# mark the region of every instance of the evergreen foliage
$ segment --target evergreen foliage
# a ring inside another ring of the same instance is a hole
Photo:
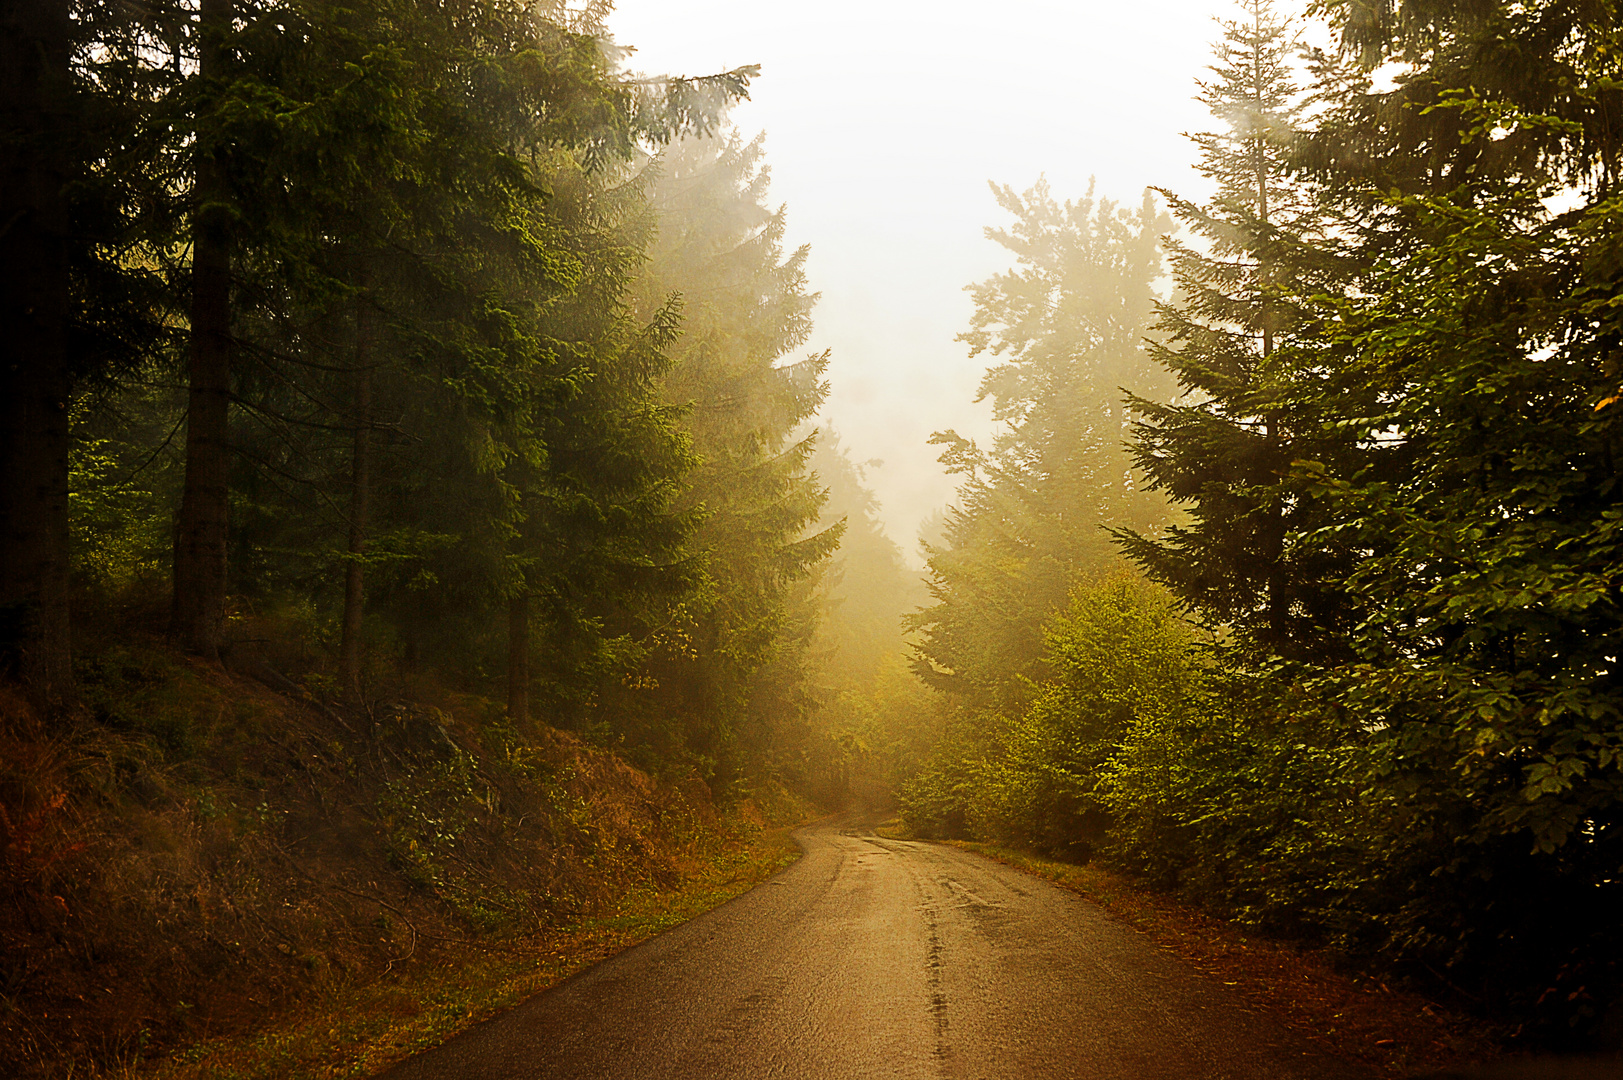
[[[1153,534],[1168,519],[1164,498],[1134,482],[1128,449],[1130,389],[1149,401],[1171,396],[1171,381],[1142,348],[1155,310],[1154,282],[1163,270],[1161,236],[1171,223],[1147,194],[1136,215],[1093,195],[1060,205],[1042,182],[1023,195],[994,187],[1000,205],[1018,218],[1013,230],[988,230],[988,235],[1015,254],[1020,267],[970,288],[977,307],[969,332],[961,336],[973,351],[1007,358],[988,372],[980,388],[1004,426],[988,451],[950,431],[936,435],[946,467],[965,478],[943,524],[943,543],[927,545],[932,604],[908,620],[916,635],[914,669],[938,694],[942,719],[931,762],[901,792],[906,816],[925,832],[1026,837],[1079,853],[1098,837],[1099,811],[1083,779],[1067,786],[1030,761],[1014,765],[1010,748],[1037,740],[1072,755],[1075,737],[1020,734],[1020,718],[1036,707],[1055,662],[1044,628],[1070,605],[1077,582],[1109,571],[1116,562],[1108,529],[1130,528]],[[1070,759],[1050,763],[1061,772],[1081,767]]]
[[[155,589],[172,588],[172,635],[196,654],[277,680],[291,673],[334,704],[365,712],[421,676],[488,693],[504,685],[511,722],[537,718],[625,748],[647,766],[724,782],[771,776],[776,727],[803,723],[812,703],[802,664],[818,609],[799,597],[839,539],[838,527],[814,530],[823,490],[806,465],[814,440],[798,432],[825,396],[824,356],[785,361],[811,328],[803,251],[783,253],[784,213],[767,210],[761,146],[721,137],[727,105],[747,93],[752,67],[701,78],[626,76],[601,21],[607,6],[281,2],[211,2],[186,12],[75,6],[72,49],[50,87],[88,164],[75,181],[85,247],[72,294],[86,328],[40,376],[73,425],[56,484],[72,545],[14,536],[26,551],[71,551],[76,604],[150,607]],[[39,593],[39,568],[6,585],[10,657],[29,681],[71,711],[69,682],[30,663],[48,643],[61,664],[68,596]],[[37,109],[6,129],[53,169],[63,148],[39,142]],[[15,477],[46,434],[28,429],[6,456]],[[40,494],[12,483],[7,501]]]
[[[1216,190],[1203,206],[1163,191],[1191,238],[1167,240],[1177,295],[1161,305],[1153,354],[1178,380],[1178,399],[1132,401],[1141,418],[1135,433],[1136,459],[1152,488],[1189,507],[1190,520],[1154,539],[1126,530],[1117,533],[1127,552],[1214,622],[1232,626],[1263,647],[1289,655],[1332,651],[1350,616],[1344,592],[1320,584],[1346,566],[1350,554],[1327,535],[1317,544],[1286,548],[1286,535],[1313,529],[1318,509],[1312,494],[1288,475],[1295,458],[1333,459],[1344,451],[1342,433],[1320,427],[1317,414],[1288,408],[1289,387],[1322,363],[1316,341],[1318,310],[1302,299],[1339,290],[1349,262],[1336,239],[1335,216],[1311,188],[1290,175],[1289,159],[1301,121],[1303,96],[1291,71],[1297,31],[1264,0],[1248,0],[1246,19],[1226,22],[1210,80],[1201,82],[1201,99],[1224,129],[1191,136],[1200,151],[1199,169]]]
[[[1321,0],[1342,50],[1298,56],[1297,23],[1246,0],[1199,88],[1215,129],[1192,136],[1212,198],[1146,195],[1140,207],[993,186],[1013,226],[987,230],[1015,267],[970,287],[975,313],[960,341],[992,362],[979,391],[1001,428],[988,448],[947,430],[932,439],[961,488],[930,534],[923,585],[883,529],[863,469],[814,418],[827,397],[826,355],[802,356],[815,297],[768,194],[762,146],[726,129],[754,68],[697,79],[627,76],[601,24],[608,5],[215,0],[174,7],[20,0],[0,9],[0,669],[62,723],[117,724],[116,702],[75,700],[75,670],[109,680],[115,661],[73,654],[74,629],[117,609],[195,655],[316,700],[338,724],[370,725],[424,684],[473,694],[492,732],[558,724],[670,778],[734,792],[785,781],[835,804],[898,792],[905,818],[924,835],[974,835],[1115,862],[1231,916],[1433,978],[1549,1037],[1596,1031],[1620,998],[1623,899],[1623,501],[1617,479],[1623,416],[1623,207],[1617,189],[1623,74],[1617,14],[1608,4]],[[185,725],[152,736],[179,753]]]
[[[1417,974],[1547,1042],[1604,1036],[1619,1001],[1623,705],[1618,694],[1616,425],[1620,415],[1616,157],[1617,23],[1611,9],[1555,4],[1324,4],[1346,51],[1295,58],[1291,24],[1250,0],[1246,18],[1228,25],[1203,95],[1220,128],[1194,138],[1216,194],[1203,203],[1166,196],[1189,232],[1167,244],[1177,290],[1161,305],[1150,352],[1178,382],[1178,397],[1135,396],[1134,454],[1149,483],[1189,516],[1159,532],[1117,528],[1123,549],[1155,582],[1069,573],[1070,608],[1023,613],[1022,681],[973,705],[959,668],[929,673],[946,689],[947,730],[930,765],[903,789],[904,814],[924,833],[979,835],[1114,861],[1254,925],[1334,943],[1349,954]],[[989,484],[970,472],[948,542],[979,530],[1024,539]],[[936,558],[936,595],[994,621],[1019,608]],[[1075,547],[1045,536],[1035,556],[1065,562]],[[924,655],[972,655],[938,630]],[[1375,89],[1372,68],[1401,64],[1394,89]],[[959,442],[954,461],[989,461]]]
[[[804,426],[826,397],[826,353],[791,359],[809,335],[815,294],[807,293],[804,271],[807,248],[784,254],[785,211],[768,209],[762,138],[745,143],[733,135],[724,139],[688,139],[677,142],[647,165],[648,199],[660,230],[637,288],[639,309],[651,315],[668,303],[679,304],[682,322],[659,393],[683,412],[682,428],[697,458],[685,479],[678,506],[700,521],[686,549],[699,583],[648,625],[654,644],[644,675],[652,690],[636,706],[639,741],[656,762],[692,759],[706,776],[726,781],[738,777],[747,759],[770,771],[783,771],[774,726],[797,727],[809,709],[803,666],[813,615],[805,600],[810,579],[839,543],[840,525],[814,528],[825,493],[808,464],[816,436]]]
[[[933,605],[913,620],[919,636],[917,669],[926,682],[980,708],[1010,708],[1042,655],[1041,623],[1063,605],[1075,575],[1104,566],[1112,558],[1105,526],[1153,528],[1164,518],[1163,500],[1134,486],[1125,441],[1128,424],[1122,386],[1155,398],[1167,392],[1165,375],[1147,361],[1140,345],[1153,309],[1153,282],[1161,272],[1160,235],[1170,224],[1147,197],[1135,213],[1092,195],[1060,204],[1041,181],[1025,194],[994,186],[997,203],[1017,219],[1013,229],[988,229],[987,236],[1014,254],[1020,267],[970,287],[976,307],[971,330],[961,336],[975,356],[987,351],[1002,360],[983,379],[977,400],[992,399],[994,417],[1004,425],[988,450],[950,430],[933,436],[949,472],[965,477],[945,525],[945,544],[928,551]]]

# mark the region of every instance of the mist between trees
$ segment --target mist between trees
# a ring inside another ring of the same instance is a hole
[[[4,40],[6,166],[0,180],[0,297],[9,341],[0,394],[0,591],[8,668],[49,726],[119,724],[106,661],[124,640],[161,631],[191,655],[307,697],[341,718],[448,686],[491,702],[489,724],[563,728],[671,782],[697,777],[723,800],[783,786],[829,805],[895,798],[916,834],[988,838],[1128,868],[1234,918],[1425,976],[1543,1040],[1618,1031],[1621,830],[1619,383],[1618,22],[1609,7],[1324,3],[1344,49],[1301,57],[1296,25],[1259,0],[1230,25],[1201,87],[1214,127],[1194,138],[1217,195],[1203,203],[1153,191],[1134,204],[994,186],[1014,269],[975,285],[967,347],[992,362],[981,388],[1002,427],[990,446],[937,434],[959,495],[926,537],[927,580],[910,577],[851,456],[812,423],[826,395],[824,355],[804,355],[815,298],[769,199],[761,143],[733,135],[724,115],[756,73],[632,79],[601,29],[606,6],[205,1],[197,8],[17,5]],[[168,729],[143,732],[178,760],[187,739]],[[1369,73],[1394,62],[1404,74],[1382,91]]]
[[[143,14],[77,7],[33,89],[52,126],[17,131],[40,176],[70,175],[48,220],[29,208],[23,222],[54,261],[56,293],[14,313],[57,350],[29,341],[8,373],[7,606],[14,664],[46,707],[76,699],[68,615],[134,609],[196,655],[249,669],[295,662],[276,651],[291,640],[323,659],[314,673],[333,702],[360,707],[417,673],[497,691],[516,720],[535,716],[622,748],[637,764],[731,785],[749,764],[805,773],[807,678],[795,665],[814,628],[818,580],[845,524],[819,518],[827,496],[807,464],[818,437],[807,425],[825,396],[824,356],[794,356],[811,328],[802,252],[782,251],[783,213],[769,211],[759,145],[722,133],[726,105],[746,94],[752,68],[696,79],[640,80],[621,73],[596,11],[483,5],[330,7],[271,4]],[[17,302],[53,283],[38,259],[6,261]],[[19,180],[12,193],[21,205],[39,191]]]
[[[818,712],[873,669],[905,682],[899,617],[916,600],[855,468],[811,422],[826,395],[825,356],[804,353],[814,298],[769,197],[760,144],[731,133],[725,110],[748,91],[751,67],[694,78],[633,78],[600,25],[607,5],[208,3],[199,7],[9,6],[0,40],[5,142],[0,189],[0,299],[10,334],[0,390],[0,628],[7,685],[0,688],[1,1071],[70,1072],[167,1049],[307,998],[322,981],[359,983],[501,939],[548,933],[720,874],[736,837],[804,810],[787,789],[840,805],[871,771],[857,703],[836,728]],[[866,590],[840,614],[841,574]]]
[[[1243,922],[1409,971],[1532,1039],[1618,1039],[1623,906],[1623,684],[1619,672],[1619,384],[1618,21],[1614,9],[1556,5],[1320,4],[1344,45],[1335,56],[1301,51],[1299,23],[1254,0],[1227,30],[1200,87],[1213,127],[1193,136],[1215,196],[1197,203],[1165,190],[1139,208],[995,188],[1014,226],[988,233],[1012,252],[1017,268],[972,287],[977,313],[962,341],[995,359],[980,389],[1005,427],[989,448],[943,432],[944,462],[964,478],[928,560],[933,604],[914,617],[918,675],[936,690],[946,725],[927,765],[901,789],[904,818],[922,835],[983,837],[1129,868]],[[1396,86],[1378,90],[1370,73],[1384,67]]]

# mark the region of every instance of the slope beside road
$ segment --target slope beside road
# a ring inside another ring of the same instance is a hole
[[[806,853],[799,862],[749,894],[625,953],[390,1071],[389,1080],[655,1080],[941,1078],[956,1080],[1219,1080],[1366,1080],[1374,1074],[1319,1054],[1300,1038],[1074,894],[968,852],[935,845],[886,839],[824,822],[795,834]]]

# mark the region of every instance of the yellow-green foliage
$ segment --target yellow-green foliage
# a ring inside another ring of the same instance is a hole
[[[1098,843],[1114,819],[1135,829],[1149,828],[1180,764],[1177,730],[1184,724],[1197,674],[1192,632],[1166,591],[1127,571],[1117,571],[1073,588],[1069,607],[1050,622],[1045,633],[1048,677],[1032,687],[1030,706],[1005,727],[996,750],[984,760],[967,817],[976,833],[1031,840],[1046,848],[1084,854]]]
[[[140,477],[140,462],[131,463],[128,448],[115,440],[82,434],[73,442],[70,454],[70,518],[74,571],[87,582],[103,589],[124,587],[138,581],[158,579],[166,568],[172,542],[170,516],[153,490],[152,476]],[[83,401],[74,408],[73,422],[82,430],[90,406]]]
[[[1383,806],[1359,795],[1355,777],[1369,766],[1331,717],[1316,714],[1300,696],[1286,701],[1275,682],[1206,647],[1167,590],[1123,569],[1076,585],[1068,606],[1045,626],[1044,678],[1027,682],[1024,708],[1010,716],[964,709],[932,765],[903,789],[903,817],[918,834],[995,840],[1080,860],[1102,853],[1114,864],[1187,889],[1241,920],[1294,931],[1338,925],[1345,934],[1358,933],[1359,918],[1333,910],[1349,881],[1367,868],[1368,824]]]

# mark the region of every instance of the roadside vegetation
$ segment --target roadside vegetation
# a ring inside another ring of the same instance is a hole
[[[1623,557],[1620,203],[1623,41],[1606,5],[1322,1],[1337,49],[1304,52],[1299,20],[1246,0],[1199,86],[1213,129],[1193,136],[1210,198],[1154,190],[1131,202],[993,185],[1012,268],[973,285],[967,348],[990,362],[980,393],[999,424],[990,442],[937,433],[958,496],[923,532],[924,579],[885,532],[866,472],[825,422],[827,355],[807,351],[815,296],[769,196],[764,146],[727,120],[758,73],[638,74],[604,28],[607,3],[216,0],[166,7],[76,1],[17,7],[0,46],[0,710],[0,1073],[288,1076],[367,1071],[738,890],[782,865],[780,826],[853,801],[897,805],[912,835],[990,844],[1176,895],[1239,929],[1310,947],[1381,984],[1433,994],[1528,1046],[1574,1047],[1623,1041]]]
[[[916,617],[917,669],[945,707],[930,760],[901,790],[903,818],[916,835],[979,839],[1124,871],[1249,929],[1312,945],[1488,1018],[1522,1045],[1569,1047],[1623,1041],[1623,683],[1619,677],[1617,206],[1616,13],[1558,5],[1320,4],[1344,48],[1333,55],[1301,49],[1301,23],[1253,0],[1222,38],[1201,89],[1213,127],[1193,137],[1214,195],[1200,202],[1162,191],[1177,231],[1153,209],[995,189],[1014,226],[990,232],[1017,266],[973,288],[977,314],[963,341],[996,358],[980,389],[1005,426],[986,448],[947,431],[937,437],[963,482],[929,558],[932,605]]]
[[[779,827],[805,819],[809,807],[778,788],[720,809],[698,777],[661,782],[561,731],[508,725],[493,701],[453,692],[382,703],[370,714],[339,716],[311,696],[288,695],[197,662],[126,629],[81,688],[86,699],[116,703],[117,718],[47,734],[15,694],[1,699],[8,795],[33,795],[37,809],[22,819],[8,817],[8,884],[0,931],[12,984],[0,1022],[6,1075],[304,1076],[365,1074],[628,945],[728,898],[785,865],[794,850]]]
[[[0,183],[0,301],[20,343],[0,372],[0,1074],[286,1076],[369,1070],[762,879],[788,856],[779,828],[846,799],[868,753],[825,704],[835,677],[821,660],[852,636],[832,558],[848,522],[870,542],[884,538],[853,466],[816,428],[826,356],[802,353],[815,299],[769,199],[761,140],[743,140],[726,120],[754,69],[683,78],[632,74],[601,24],[606,5],[214,3],[174,8],[41,7],[0,35],[5,173]],[[838,501],[810,465],[816,453],[844,478]]]

